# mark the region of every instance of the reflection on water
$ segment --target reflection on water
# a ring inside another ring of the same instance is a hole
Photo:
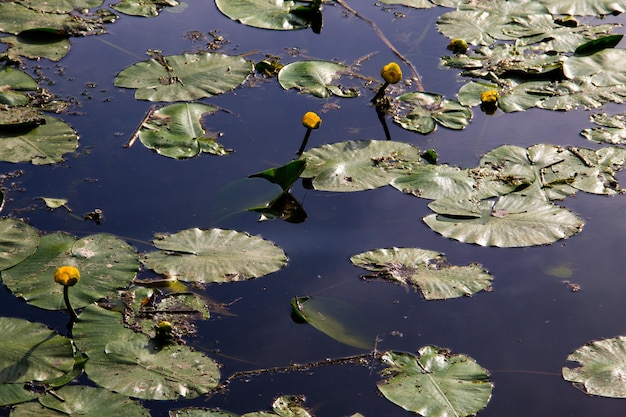
[[[68,198],[70,207],[79,214],[102,208],[106,219],[101,226],[77,220],[60,211],[38,210],[21,214],[42,231],[65,230],[78,235],[101,232],[121,235],[143,252],[155,232],[174,232],[191,227],[219,227],[246,231],[276,242],[291,258],[286,269],[255,281],[208,287],[207,294],[223,302],[237,301],[230,307],[235,316],[218,316],[198,325],[201,334],[191,343],[201,350],[215,351],[225,377],[236,371],[301,363],[363,352],[336,342],[309,326],[292,322],[289,303],[293,296],[325,296],[354,305],[381,339],[377,348],[413,351],[429,343],[470,355],[491,372],[495,386],[491,403],[479,415],[559,415],[563,416],[618,415],[624,410],[621,401],[588,397],[562,380],[559,373],[569,352],[592,340],[624,334],[626,313],[623,244],[626,199],[579,195],[562,203],[586,219],[585,229],[577,237],[545,247],[521,249],[482,248],[440,238],[420,221],[429,212],[426,201],[404,195],[390,187],[354,194],[334,194],[308,190],[297,184],[291,192],[308,213],[305,222],[289,223],[278,220],[257,223],[258,214],[240,211],[238,205],[219,205],[219,200],[248,175],[292,160],[302,137],[301,115],[314,110],[323,117],[323,126],[311,136],[309,146],[352,139],[383,139],[384,131],[370,102],[371,90],[356,99],[319,99],[284,91],[273,82],[263,82],[206,101],[226,109],[205,120],[210,130],[223,132],[222,143],[236,153],[223,157],[204,156],[186,161],[174,161],[149,152],[138,143],[129,149],[122,148],[151,104],[134,100],[132,91],[115,89],[111,83],[117,71],[144,58],[148,47],[174,54],[201,48],[184,37],[184,32],[217,30],[230,42],[223,48],[226,53],[256,52],[254,59],[262,59],[266,53],[282,56],[285,63],[309,57],[350,62],[376,52],[359,70],[376,77],[381,66],[396,58],[367,25],[335,6],[326,5],[324,27],[319,36],[309,31],[273,32],[244,27],[223,17],[210,2],[190,2],[182,13],[164,13],[156,19],[121,18],[105,36],[72,40],[72,51],[60,64],[63,76],[54,64],[39,63],[54,83],[48,88],[62,96],[80,98],[79,115],[62,115],[82,136],[79,152],[58,168],[3,164],[3,171],[26,170],[18,180],[24,192],[11,191],[5,212],[30,206],[37,196]],[[344,416],[352,414],[401,416],[407,413],[376,394],[377,367],[345,366],[317,368],[306,373],[266,375],[232,383],[227,393],[174,404],[219,407],[237,413],[269,409],[273,398],[281,394],[303,394],[316,416]],[[438,151],[440,162],[466,167],[475,166],[480,155],[504,143],[526,146],[542,142],[594,147],[578,135],[589,123],[585,112],[556,113],[534,110],[523,113],[488,117],[477,111],[470,126],[462,132],[441,129],[425,138],[389,124],[391,138]],[[423,248],[443,252],[452,264],[481,263],[494,277],[494,291],[463,299],[427,302],[412,290],[386,282],[364,282],[358,278],[364,271],[351,265],[348,257],[367,250],[390,246]],[[446,53],[447,39],[437,34],[433,26],[439,10],[409,11],[403,20],[377,7],[359,5],[359,11],[374,19],[387,36],[416,64],[427,90],[452,96],[460,84],[455,71],[438,69],[438,57]],[[24,305],[2,289],[0,300],[4,314],[60,325],[63,316],[46,314]],[[577,293],[546,270],[567,264],[574,273],[567,279],[581,288]],[[171,403],[148,403],[153,416],[166,416]],[[235,207],[230,214],[214,208]],[[303,54],[291,57],[284,48]],[[322,112],[324,106],[338,109]]]

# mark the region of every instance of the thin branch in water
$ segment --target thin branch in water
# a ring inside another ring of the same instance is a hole
[[[144,124],[148,121],[155,111],[156,111],[157,107],[156,105],[152,105],[144,117],[140,122],[138,126],[126,144],[124,144],[123,148],[130,148],[134,143],[138,137],[141,129]]]

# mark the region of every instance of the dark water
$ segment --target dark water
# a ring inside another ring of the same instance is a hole
[[[492,399],[480,416],[556,415],[560,416],[623,415],[624,404],[621,400],[588,397],[559,376],[568,354],[589,341],[626,334],[624,231],[626,199],[579,194],[562,202],[587,220],[583,232],[566,241],[539,248],[511,249],[484,248],[444,239],[425,226],[420,218],[430,213],[426,201],[404,195],[389,187],[366,192],[338,194],[307,190],[297,183],[292,192],[303,203],[309,217],[301,225],[277,220],[259,223],[254,213],[225,213],[221,208],[232,205],[231,185],[255,172],[291,161],[304,133],[299,120],[305,111],[317,111],[323,118],[323,126],[311,136],[310,146],[352,139],[384,139],[383,131],[369,102],[370,91],[355,99],[319,99],[282,90],[276,82],[264,82],[205,101],[228,110],[207,118],[207,128],[225,133],[220,142],[237,152],[225,157],[204,156],[180,162],[153,154],[137,142],[131,149],[122,148],[152,103],[135,101],[133,91],[116,89],[112,83],[118,71],[145,58],[148,47],[171,55],[203,48],[182,36],[190,30],[217,31],[229,41],[221,53],[258,52],[250,57],[258,61],[267,53],[283,56],[284,63],[309,57],[350,63],[373,52],[377,53],[361,65],[362,73],[376,76],[383,64],[397,59],[367,25],[337,6],[324,7],[325,27],[319,36],[310,31],[276,32],[244,27],[222,16],[211,1],[194,1],[179,13],[164,12],[154,20],[124,16],[104,36],[73,39],[71,53],[58,64],[39,61],[55,95],[80,99],[79,114],[61,116],[80,133],[80,149],[61,166],[37,167],[25,164],[2,164],[2,173],[22,169],[26,172],[17,180],[24,191],[10,191],[5,213],[30,206],[38,196],[69,198],[69,206],[79,215],[100,207],[106,216],[101,226],[75,219],[60,210],[51,212],[42,208],[21,214],[43,232],[62,230],[81,236],[99,231],[119,235],[144,252],[155,232],[174,232],[191,227],[234,229],[260,235],[282,247],[291,259],[285,269],[254,281],[207,287],[206,295],[222,303],[237,300],[230,308],[234,316],[217,316],[199,325],[199,336],[191,342],[197,349],[216,351],[224,378],[236,371],[311,362],[365,352],[333,340],[309,326],[295,324],[290,317],[290,299],[296,295],[322,296],[345,301],[360,311],[371,332],[382,335],[378,348],[413,352],[429,343],[470,355],[491,372],[495,386]],[[228,392],[190,401],[146,403],[154,417],[167,415],[167,409],[190,406],[217,407],[239,414],[269,409],[275,396],[302,393],[316,416],[347,416],[352,414],[402,416],[408,413],[377,394],[378,367],[324,366],[305,373],[271,374],[233,382]],[[482,154],[504,143],[525,146],[542,143],[596,147],[578,134],[589,125],[589,112],[559,113],[533,110],[523,113],[486,116],[476,110],[472,124],[463,132],[441,129],[425,137],[389,125],[393,139],[436,149],[442,162],[465,167],[475,166]],[[451,264],[481,263],[494,277],[494,291],[463,299],[425,302],[417,293],[390,283],[360,281],[361,270],[351,265],[348,257],[367,250],[393,246],[422,248],[444,252]],[[420,71],[426,90],[453,97],[461,83],[455,71],[437,67],[448,40],[435,31],[436,17],[448,9],[413,10],[397,8],[408,16],[400,19],[374,5],[350,2],[373,21]],[[28,307],[4,289],[0,291],[2,314],[40,321],[63,330],[65,316]],[[546,269],[564,265],[574,270],[569,280],[580,285],[581,291],[573,292]],[[297,48],[304,56],[291,58],[284,48]],[[340,109],[322,113],[324,103],[338,104]],[[610,105],[605,111],[622,112],[622,106]]]

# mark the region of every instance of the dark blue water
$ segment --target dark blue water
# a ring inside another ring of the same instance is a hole
[[[198,323],[199,335],[191,344],[212,354],[223,366],[223,377],[238,371],[310,362],[362,353],[359,349],[338,343],[309,326],[295,324],[289,315],[292,296],[323,296],[347,302],[363,314],[372,332],[382,335],[378,348],[412,352],[429,343],[470,355],[491,372],[495,387],[492,400],[480,416],[527,415],[557,415],[562,416],[621,415],[624,405],[620,400],[587,397],[559,376],[568,354],[589,341],[626,334],[624,294],[626,290],[624,245],[626,198],[579,195],[562,202],[586,220],[583,232],[573,238],[544,247],[520,249],[484,248],[444,239],[422,224],[428,201],[406,196],[389,187],[366,192],[339,194],[306,190],[298,182],[292,191],[309,215],[304,223],[292,224],[277,220],[258,223],[255,213],[223,211],[232,206],[231,186],[252,173],[291,161],[304,133],[299,119],[305,111],[317,111],[323,119],[322,127],[311,135],[310,146],[352,139],[384,139],[383,130],[369,101],[372,92],[365,90],[360,98],[323,100],[284,90],[275,82],[262,82],[205,101],[229,111],[205,118],[208,129],[225,133],[219,141],[236,152],[226,157],[203,156],[181,162],[148,152],[138,141],[131,149],[122,148],[152,103],[134,100],[132,91],[113,87],[114,76],[127,66],[146,58],[146,49],[161,49],[167,56],[204,47],[185,38],[186,31],[217,31],[229,41],[222,53],[257,52],[249,57],[259,61],[267,53],[282,56],[285,63],[310,57],[349,63],[374,52],[359,70],[376,78],[382,65],[397,59],[366,24],[338,6],[327,5],[324,10],[325,25],[320,36],[309,31],[273,32],[243,26],[222,16],[211,1],[194,1],[179,13],[164,12],[154,20],[124,16],[102,36],[72,39],[72,52],[58,64],[38,62],[54,84],[48,88],[58,96],[79,98],[76,115],[60,115],[80,133],[80,149],[61,166],[37,167],[26,164],[0,164],[0,172],[26,171],[17,181],[26,191],[10,191],[4,214],[33,205],[39,196],[66,198],[77,215],[101,208],[106,218],[101,226],[75,219],[61,209],[51,212],[42,207],[20,214],[43,232],[62,230],[81,236],[99,232],[117,234],[144,252],[151,249],[146,243],[158,232],[174,233],[190,227],[234,229],[260,235],[284,248],[290,263],[278,273],[252,281],[207,287],[206,295],[229,306],[234,316],[214,315],[210,321]],[[153,416],[166,416],[169,409],[190,406],[217,407],[239,414],[269,409],[274,398],[283,394],[304,394],[315,416],[346,416],[352,414],[402,416],[408,413],[377,394],[378,366],[323,366],[309,372],[265,375],[233,382],[227,392],[193,400],[170,403],[146,402]],[[561,113],[533,110],[522,113],[486,116],[476,110],[472,124],[463,132],[441,129],[425,137],[405,131],[390,123],[392,139],[436,149],[442,162],[465,167],[475,166],[482,154],[504,143],[525,146],[542,143],[595,147],[578,134],[590,125],[588,111]],[[394,246],[441,250],[452,264],[481,263],[494,277],[494,291],[463,299],[427,302],[412,290],[385,282],[365,282],[359,279],[363,271],[351,265],[348,257],[367,250]],[[445,9],[413,10],[397,8],[408,16],[400,19],[376,6],[351,2],[362,13],[372,20],[420,71],[426,90],[453,96],[462,82],[455,71],[438,68],[448,40],[435,31],[435,19]],[[26,305],[2,288],[0,302],[3,314],[40,321],[64,331],[64,314],[45,312]],[[562,265],[574,270],[569,280],[582,288],[576,293],[545,270]],[[338,104],[341,108],[322,113],[324,103]],[[298,49],[303,55],[292,58],[285,49]],[[609,112],[624,112],[623,106],[606,106]],[[26,61],[30,72],[36,63]]]

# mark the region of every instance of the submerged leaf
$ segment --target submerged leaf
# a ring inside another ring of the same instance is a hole
[[[407,353],[390,351],[383,353],[382,362],[389,367],[381,373],[387,378],[377,384],[379,389],[387,399],[407,410],[425,417],[440,417],[455,416],[462,417],[474,415],[486,406],[490,399],[493,387],[487,371],[466,355],[450,354],[448,350],[433,346],[426,346],[419,349],[418,356]]]
[[[472,295],[490,287],[493,277],[479,265],[457,266],[447,264],[445,256],[438,252],[415,248],[393,248],[389,249],[379,249],[352,256],[351,260],[353,264],[375,272],[364,277],[369,278],[380,278],[414,286],[427,300],[436,299],[446,299]]]

